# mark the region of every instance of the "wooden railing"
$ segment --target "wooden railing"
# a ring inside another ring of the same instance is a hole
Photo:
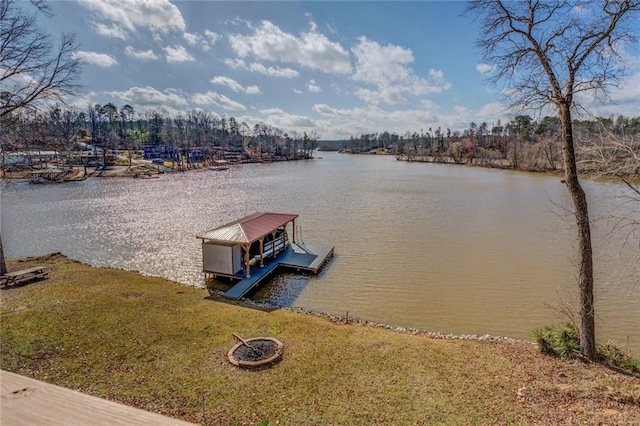
[[[289,245],[288,235],[285,232],[284,234],[271,241],[264,244],[263,249],[263,257],[267,257],[274,256],[288,247]]]

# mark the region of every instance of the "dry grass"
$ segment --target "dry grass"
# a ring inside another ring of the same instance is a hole
[[[37,260],[53,269],[48,280],[2,291],[1,364],[3,369],[137,407],[203,424],[256,425],[265,420],[282,425],[399,424],[640,424],[640,380],[596,366],[564,361],[539,354],[532,344],[442,340],[374,328],[334,323],[324,318],[280,310],[268,312],[211,300],[205,290],[181,286],[158,278],[147,277],[131,272],[85,266],[59,256]],[[267,370],[247,371],[231,366],[225,355],[234,343],[233,332],[245,337],[273,336],[285,343],[283,360]],[[13,262],[11,268],[30,266]]]

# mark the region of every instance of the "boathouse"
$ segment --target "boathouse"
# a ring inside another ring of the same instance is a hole
[[[206,277],[216,278],[220,276],[240,281],[224,295],[233,298],[240,298],[254,288],[265,278],[279,267],[287,267],[294,270],[317,273],[320,268],[333,254],[334,247],[321,244],[305,244],[296,242],[296,228],[295,224],[298,214],[272,213],[255,213],[196,236],[202,241],[203,271]],[[289,230],[293,239],[289,240]]]
[[[275,256],[290,245],[288,238],[287,225],[292,222],[293,239],[295,240],[295,219],[299,216],[294,214],[266,213],[255,213],[207,232],[197,237],[202,239],[203,261],[203,271],[210,274],[234,277],[244,269],[246,277],[250,277],[250,266],[258,262],[263,267],[265,257]]]

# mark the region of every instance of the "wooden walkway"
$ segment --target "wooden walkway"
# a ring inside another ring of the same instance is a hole
[[[4,426],[27,426],[38,425],[61,426],[87,425],[98,426],[125,425],[190,426],[195,424],[153,413],[71,390],[5,371],[0,369],[0,424]]]
[[[335,247],[316,243],[300,244],[292,243],[285,251],[277,256],[269,262],[265,262],[264,267],[255,266],[251,267],[251,276],[248,278],[243,278],[224,294],[225,297],[235,299],[242,298],[254,289],[277,269],[281,267],[297,271],[303,271],[317,274],[319,270],[332,255]]]

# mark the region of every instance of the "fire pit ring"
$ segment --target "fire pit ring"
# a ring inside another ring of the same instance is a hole
[[[240,338],[239,336],[235,335],[240,341],[228,351],[228,360],[235,366],[247,368],[254,368],[264,366],[280,359],[282,355],[283,343],[277,339],[270,337],[260,337],[245,339]]]

